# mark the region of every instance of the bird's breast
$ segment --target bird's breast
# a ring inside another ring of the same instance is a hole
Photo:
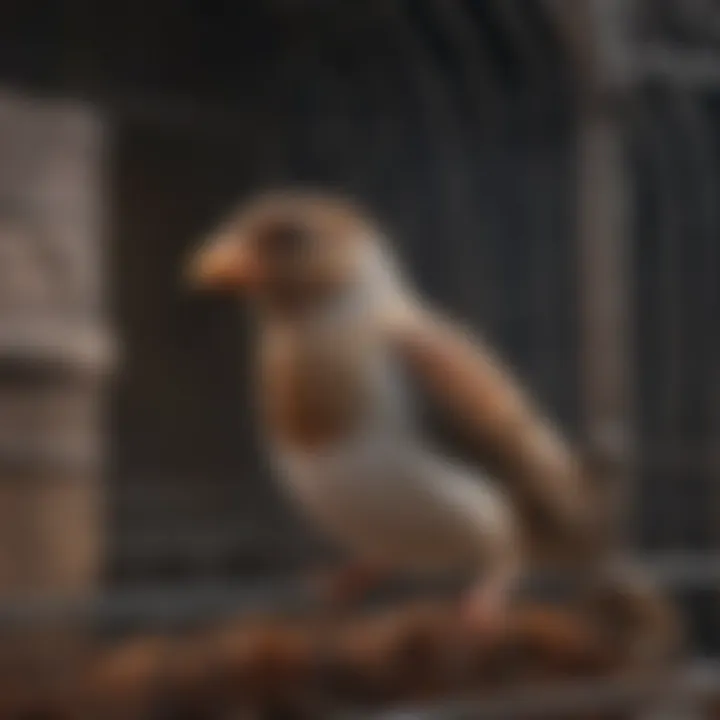
[[[294,355],[279,353],[270,358],[266,364],[263,381],[263,402],[266,420],[273,435],[285,442],[295,446],[311,449],[333,443],[352,433],[363,417],[367,405],[368,395],[355,359],[338,357],[331,360],[317,351]]]
[[[282,444],[309,451],[330,447],[367,432],[374,432],[395,422],[395,416],[407,414],[398,393],[397,382],[390,378],[388,364],[372,340],[359,331],[342,333],[330,338],[279,339],[266,345],[262,361],[261,395],[265,419],[270,435]]]

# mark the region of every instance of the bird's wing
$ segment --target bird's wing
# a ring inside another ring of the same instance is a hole
[[[579,460],[561,434],[536,408],[517,380],[489,347],[460,327],[434,312],[424,309],[413,313],[397,313],[388,324],[391,345],[412,378],[445,410],[445,414],[485,455],[486,467],[506,483],[509,491],[531,516],[548,528],[575,527],[585,521],[588,500],[587,483]]]

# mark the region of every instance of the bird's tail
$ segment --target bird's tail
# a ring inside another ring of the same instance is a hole
[[[630,559],[617,523],[617,496],[613,478],[619,476],[619,468],[605,456],[598,452],[584,455],[585,475],[592,485],[589,489],[597,503],[599,521],[594,539],[595,559],[587,565],[589,571],[584,583],[581,598],[584,611],[588,612],[632,668],[653,670],[671,665],[682,656],[685,645],[685,631],[679,609],[671,598],[639,563]]]
[[[603,564],[584,587],[580,599],[582,609],[617,651],[624,666],[642,672],[660,670],[671,667],[682,658],[685,644],[685,634],[680,612],[673,601],[639,565],[626,561],[614,560]]]

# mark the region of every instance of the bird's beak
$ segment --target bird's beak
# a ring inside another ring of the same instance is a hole
[[[244,289],[258,282],[260,275],[259,270],[245,244],[238,242],[236,238],[221,237],[210,240],[201,247],[190,260],[187,269],[187,282],[193,288],[199,290],[232,291]]]

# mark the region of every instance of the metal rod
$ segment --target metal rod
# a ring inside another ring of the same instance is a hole
[[[258,612],[283,612],[308,609],[312,600],[304,584],[296,579],[286,577],[279,580],[270,579],[256,582],[228,581],[148,585],[75,600],[54,597],[5,599],[0,605],[0,625],[11,628],[20,624],[31,625],[46,622],[67,622],[98,623],[111,626],[127,624],[181,624],[228,614],[236,616]],[[712,590],[720,583],[720,553],[701,555],[676,553],[653,557],[639,558],[638,563],[659,584],[675,591]],[[546,585],[545,578],[531,578],[526,592],[532,594]],[[416,594],[418,590],[428,590],[427,586],[398,588],[401,596]],[[442,590],[436,586],[430,590]]]

